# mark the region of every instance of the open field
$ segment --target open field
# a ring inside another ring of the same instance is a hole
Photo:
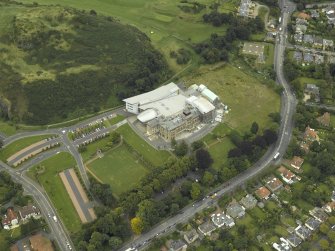
[[[152,147],[135,133],[128,124],[127,124],[120,127],[115,131],[119,132],[122,135],[124,140],[129,144],[140,154],[147,160],[151,162],[152,162],[153,165],[157,166],[161,165],[167,160],[170,155],[167,151],[157,150]]]
[[[215,143],[211,146],[210,146],[208,150],[210,154],[214,161],[213,164],[213,168],[218,170],[227,160],[229,158],[227,157],[229,150],[230,150],[235,147],[234,145],[228,137],[225,138],[224,138],[219,142]]]
[[[231,128],[246,132],[254,121],[258,123],[261,128],[269,127],[272,123],[272,122],[268,115],[273,112],[278,112],[280,108],[280,97],[275,91],[260,83],[258,80],[239,69],[229,64],[220,64],[218,65],[201,67],[198,73],[184,78],[187,85],[204,83],[220,97],[222,102],[227,105],[231,110],[225,117],[225,121]]]
[[[75,161],[72,156],[68,153],[60,153],[42,162],[38,165],[31,168],[28,172],[28,176],[37,181],[43,186],[65,225],[71,233],[78,232],[81,226],[81,223],[79,217],[63,184],[59,176],[59,173],[66,169],[70,168],[75,166]]]
[[[29,3],[36,2],[42,4],[57,4],[74,7],[80,9],[90,10],[93,9],[99,13],[109,16],[117,17],[122,22],[135,26],[148,35],[156,48],[166,55],[170,52],[171,48],[187,48],[191,42],[198,42],[208,39],[212,33],[224,34],[226,27],[214,27],[208,24],[202,23],[202,15],[207,12],[204,10],[197,14],[184,13],[178,6],[181,2],[178,0],[139,0],[135,1],[129,0],[84,0],[80,1],[62,0],[23,0],[24,3]],[[173,70],[177,72],[186,66],[180,66],[175,64],[175,60],[167,56],[166,59]],[[207,0],[199,0],[200,3],[208,4]],[[228,8],[234,8],[233,1]]]
[[[146,168],[136,159],[134,155],[129,152],[126,146],[122,145],[114,149],[109,151],[105,153],[103,158],[95,160],[87,166],[100,180],[107,184],[110,184],[113,192],[117,196],[135,186],[139,181],[147,172]]]
[[[16,141],[10,144],[4,148],[0,150],[0,159],[5,160],[17,152],[35,143],[47,138],[54,136],[55,135],[37,135],[39,136],[35,136],[23,138]]]

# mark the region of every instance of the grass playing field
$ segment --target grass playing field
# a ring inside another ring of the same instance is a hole
[[[89,164],[88,168],[102,181],[107,184],[110,184],[112,189],[113,193],[117,196],[135,186],[139,181],[147,172],[146,168],[138,161],[134,155],[127,150],[126,146],[122,145],[114,149],[109,151],[105,153],[103,158],[96,160]]]
[[[132,130],[128,124],[127,124],[118,128],[117,130],[123,137],[125,141],[129,144],[140,154],[147,160],[151,162],[152,162],[153,165],[157,166],[161,165],[167,160],[170,155],[167,151],[165,151],[157,150],[152,147],[145,141],[141,138]]]
[[[19,151],[37,142],[50,137],[55,136],[53,135],[37,135],[39,136],[34,136],[20,139],[10,144],[4,148],[3,147],[0,151],[0,159],[5,161],[6,159],[14,154]]]
[[[72,233],[78,232],[81,227],[80,219],[63,184],[60,178],[59,173],[64,170],[70,168],[74,167],[76,163],[72,156],[68,153],[60,153],[42,162],[38,165],[31,168],[28,172],[28,176],[33,179],[39,182],[44,188],[56,209],[60,216],[67,229]]]
[[[187,85],[204,83],[220,97],[222,102],[228,106],[230,110],[229,114],[226,115],[225,120],[230,128],[236,129],[242,132],[249,130],[250,126],[254,121],[259,124],[260,128],[264,128],[270,126],[272,122],[268,115],[273,112],[278,112],[280,108],[280,97],[275,91],[262,84],[255,78],[247,74],[241,69],[239,69],[229,64],[223,64],[215,66],[205,66],[201,67],[198,73],[184,78],[187,84]]]

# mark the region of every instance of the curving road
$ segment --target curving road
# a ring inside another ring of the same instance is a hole
[[[43,188],[38,185],[38,184],[27,178],[20,172],[16,171],[11,167],[1,161],[0,162],[0,170],[5,171],[11,175],[13,181],[21,184],[25,192],[33,197],[35,201],[38,205],[49,227],[53,237],[54,237],[60,249],[64,251],[69,249],[65,243],[69,242],[73,248],[74,246],[72,242],[61,221],[55,222],[51,216],[55,216],[60,219],[57,213],[45,192]],[[50,215],[51,217],[47,216]]]
[[[273,159],[277,152],[280,156],[276,162],[280,160],[284,154],[289,144],[293,128],[293,115],[294,115],[297,102],[284,76],[283,67],[287,34],[287,23],[291,14],[295,9],[295,5],[287,1],[281,1],[280,4],[282,11],[282,22],[277,37],[275,49],[274,67],[277,75],[277,81],[283,88],[281,99],[282,103],[281,112],[281,123],[279,131],[279,136],[276,144],[269,148],[265,155],[250,168],[244,172],[225,183],[210,194],[217,192],[217,198],[227,193],[244,184],[248,180],[254,177],[270,165],[275,163]],[[146,248],[150,243],[153,238],[160,235],[174,230],[176,224],[186,222],[197,213],[200,212],[210,205],[214,204],[216,199],[212,199],[208,196],[201,201],[195,203],[185,208],[179,214],[164,221],[156,226],[148,232],[143,234],[137,239],[121,248],[122,251],[129,249],[127,248],[135,247],[140,250]]]

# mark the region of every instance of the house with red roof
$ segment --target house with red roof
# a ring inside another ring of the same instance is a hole
[[[8,230],[14,228],[18,226],[18,221],[19,219],[17,214],[14,210],[13,208],[8,208],[6,213],[2,218],[2,225],[4,229]]]

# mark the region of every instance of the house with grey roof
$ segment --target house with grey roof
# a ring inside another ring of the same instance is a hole
[[[223,226],[224,226],[224,214],[223,214],[217,213],[219,214],[212,214],[211,218],[213,223],[215,223],[213,224],[219,228]]]
[[[171,241],[169,247],[170,245],[169,251],[186,251],[187,249],[187,244],[183,241],[179,239],[180,240],[173,240]]]
[[[309,210],[309,214],[321,222],[323,222],[327,220],[328,219],[328,215],[320,208],[318,207],[313,208],[315,209]]]
[[[252,195],[250,194],[248,194],[240,200],[240,204],[246,209],[251,209],[255,207],[257,203],[257,202],[256,198]]]
[[[316,19],[317,18],[321,17],[320,16],[319,12],[316,10],[311,10],[310,13],[311,13],[311,17]]]
[[[302,239],[296,234],[295,233],[291,234],[290,236],[288,236],[287,240],[292,247],[296,247],[300,245],[302,243]]]
[[[322,48],[323,46],[323,39],[320,37],[315,37],[314,40],[313,46],[317,48]]]
[[[272,245],[275,250],[280,251],[291,251],[292,249],[288,241],[285,239],[281,237],[280,240],[281,241],[278,245],[278,243],[273,243],[273,245]]]
[[[308,21],[306,19],[300,18],[296,18],[296,24],[299,25],[308,25]]]
[[[295,39],[293,40],[297,43],[301,43],[303,40],[303,34],[297,33],[296,33],[293,38]]]
[[[311,53],[307,52],[303,54],[304,58],[303,57],[304,62],[309,63],[315,62],[314,61],[314,57]]]
[[[303,57],[303,56],[302,52],[298,51],[294,51],[293,57],[294,59],[295,60],[299,62],[302,61]]]
[[[197,240],[199,237],[199,236],[196,230],[194,229],[193,229],[189,231],[184,234],[184,238],[187,243],[190,244]]]
[[[199,226],[198,229],[202,234],[206,236],[210,236],[213,231],[216,230],[216,227],[212,221],[208,221],[204,223]]]
[[[314,218],[310,217],[305,223],[305,226],[311,230],[312,231],[314,231],[318,229],[321,223],[320,221]]]
[[[315,64],[323,64],[324,62],[324,56],[322,55],[316,54],[314,55],[315,57]]]
[[[240,218],[244,216],[245,214],[245,208],[235,201],[234,201],[230,203],[226,209],[226,213],[232,217],[233,218]]]
[[[310,237],[312,233],[310,229],[304,226],[298,226],[295,230],[295,232],[298,236],[304,240],[306,240]]]
[[[297,24],[296,26],[295,24],[295,32],[298,33],[304,34],[307,30],[307,26],[305,25],[301,25]]]
[[[314,39],[313,35],[308,34],[304,34],[303,38],[303,42],[306,43],[314,44],[312,43],[314,43]]]
[[[334,46],[334,41],[332,40],[327,39],[323,39],[323,49],[325,50],[327,48],[333,48]]]

